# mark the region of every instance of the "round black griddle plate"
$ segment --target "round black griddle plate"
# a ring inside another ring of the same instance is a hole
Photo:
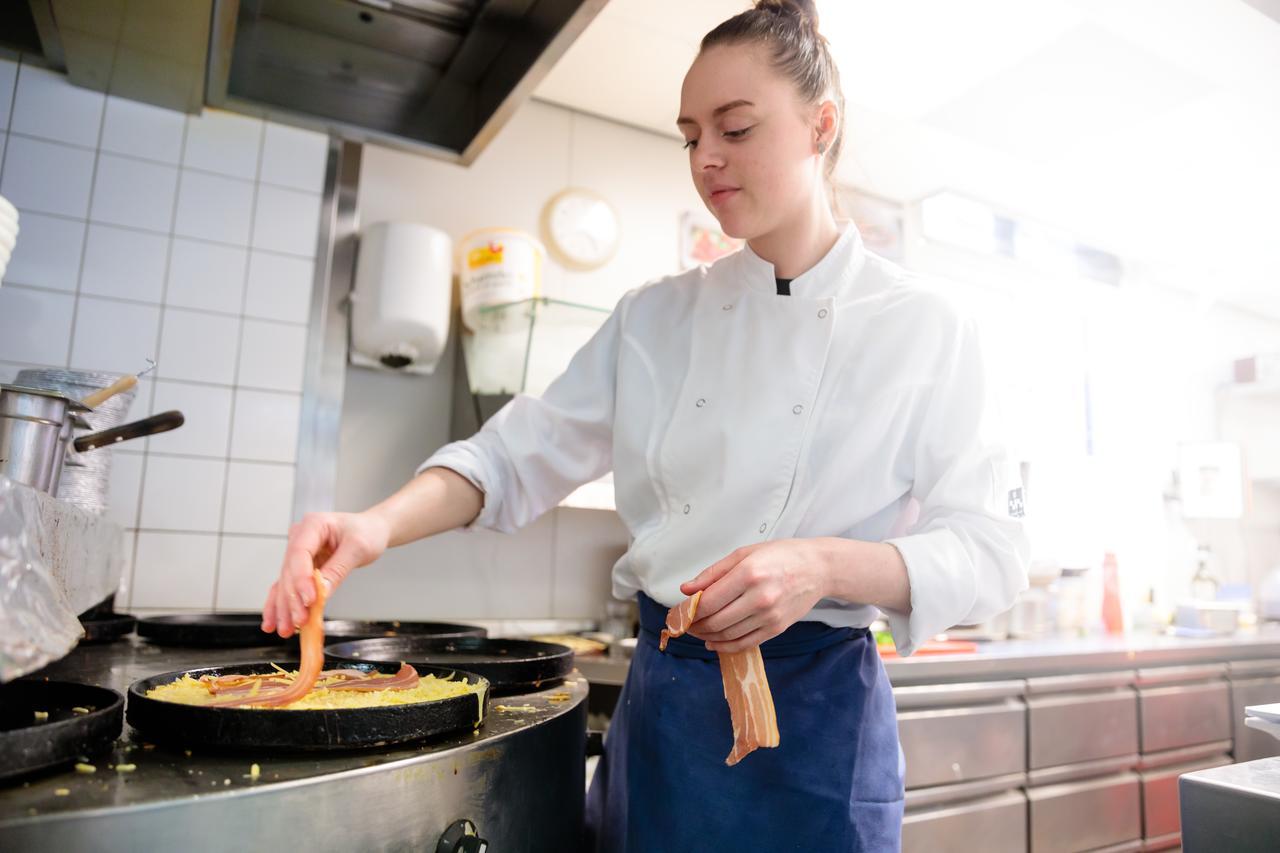
[[[20,679],[0,687],[0,780],[9,780],[28,773],[70,762],[115,740],[121,734],[123,727],[124,697],[112,689],[72,682]],[[37,722],[37,711],[48,716]]]
[[[282,645],[289,642],[274,633],[267,633],[261,630],[262,617],[260,613],[206,613],[202,614],[179,614],[145,617],[137,619],[137,632],[140,637],[158,645],[203,648],[233,648]]]
[[[81,617],[80,622],[86,633],[80,643],[104,643],[116,640],[132,632],[137,624],[137,620],[134,616],[127,614],[112,613],[97,615],[93,617]]]
[[[192,706],[148,698],[145,693],[155,687],[172,682],[186,673],[197,679],[203,675],[251,674],[271,671],[266,664],[245,664],[165,673],[134,682],[128,690],[127,722],[150,737],[181,745],[200,745],[223,748],[268,748],[284,750],[334,750],[373,747],[406,742],[478,726],[482,721],[480,709],[488,699],[489,683],[475,674],[433,667],[418,667],[418,674],[465,680],[483,687],[479,701],[474,694],[408,705],[352,709],[316,710],[282,710]],[[353,668],[395,674],[399,664],[355,664]]]
[[[562,645],[525,640],[469,637],[446,639],[412,636],[400,636],[338,643],[326,646],[325,657],[352,662],[408,663],[416,667],[446,667],[477,673],[490,681],[495,695],[527,692],[561,681],[572,671],[574,658],[572,650]]]
[[[325,640],[341,641],[404,636],[426,636],[444,639],[470,637],[483,638],[487,636],[487,629],[478,626],[437,622],[385,621],[368,621],[327,619],[325,623]]]

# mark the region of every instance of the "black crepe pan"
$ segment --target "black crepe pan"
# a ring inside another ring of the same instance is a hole
[[[487,631],[484,627],[462,624],[434,622],[390,621],[370,621],[325,619],[325,638],[336,641],[357,640],[379,637],[416,636],[426,636],[444,639],[471,637],[483,638],[487,636]]]
[[[154,687],[174,681],[186,673],[192,676],[260,673],[271,669],[259,663],[170,672],[135,681],[129,688],[126,718],[130,725],[154,739],[184,746],[290,750],[336,750],[373,747],[407,742],[478,726],[483,721],[480,710],[488,700],[489,683],[477,675],[434,667],[417,667],[419,674],[465,680],[483,687],[480,699],[471,694],[418,704],[370,708],[323,710],[282,710],[192,706],[148,698],[145,694]],[[399,664],[354,664],[364,672],[396,673]]]
[[[0,687],[0,781],[5,781],[39,770],[70,762],[115,740],[121,734],[123,726],[124,698],[116,691],[98,686],[33,678],[16,680]],[[47,718],[37,721],[36,712],[47,714]]]
[[[285,641],[276,634],[261,631],[261,613],[209,613],[164,615],[139,619],[137,630],[139,636],[159,645],[201,648],[236,648],[296,644],[296,636]],[[325,620],[325,637],[337,640],[349,640],[410,634],[443,637],[486,636],[486,629],[477,626],[432,622]]]
[[[261,613],[203,613],[165,615],[139,618],[137,622],[137,635],[158,645],[200,648],[234,648],[281,645],[287,642],[277,634],[261,631]]]
[[[91,618],[81,618],[80,623],[86,634],[80,641],[82,643],[105,643],[114,641],[134,631],[137,621],[134,616],[127,614],[112,613]]]
[[[408,663],[416,668],[433,666],[455,668],[483,676],[490,681],[495,695],[507,695],[532,691],[561,681],[573,670],[573,651],[564,645],[524,640],[469,637],[446,639],[412,636],[399,636],[338,643],[325,647],[326,658],[350,662]]]

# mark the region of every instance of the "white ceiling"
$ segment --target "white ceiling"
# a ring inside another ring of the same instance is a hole
[[[834,47],[845,84],[848,131],[840,180],[871,192],[907,202],[947,187],[1072,232],[1082,239],[1123,255],[1148,280],[1204,294],[1280,319],[1280,0],[892,0],[819,0],[822,29]],[[743,0],[612,0],[539,88],[539,98],[673,136],[681,80],[705,31],[747,6]]]

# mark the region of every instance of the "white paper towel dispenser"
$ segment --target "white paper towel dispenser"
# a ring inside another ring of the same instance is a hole
[[[448,340],[452,289],[452,242],[447,233],[423,224],[404,222],[379,222],[364,229],[360,241],[354,287],[351,297],[351,362],[356,365],[426,374],[433,373]]]

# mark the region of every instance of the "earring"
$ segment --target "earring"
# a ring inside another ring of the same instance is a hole
[[[817,147],[819,155],[824,155],[827,147],[825,142],[819,141]]]

